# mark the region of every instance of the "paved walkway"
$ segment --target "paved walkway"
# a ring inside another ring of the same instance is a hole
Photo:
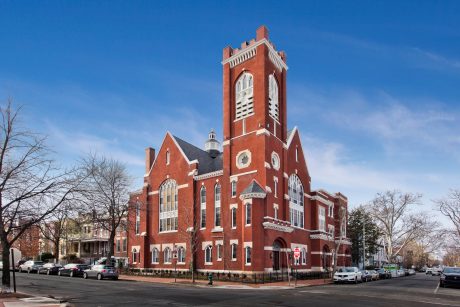
[[[43,306],[52,307],[60,307],[69,306],[68,304],[62,303],[58,300],[51,298],[47,297],[31,296],[26,294],[20,293],[16,293],[18,294],[13,294],[4,296],[0,295],[0,307],[45,307]]]
[[[121,280],[138,281],[155,283],[179,285],[193,285],[199,287],[225,288],[232,289],[288,289],[296,287],[305,287],[328,284],[332,282],[328,279],[298,280],[296,284],[294,280],[289,283],[288,281],[260,284],[254,284],[233,282],[221,281],[214,281],[212,286],[209,286],[207,280],[196,280],[194,285],[190,279],[177,279],[177,282],[174,282],[174,278],[163,278],[147,276],[125,275],[121,275],[119,279]]]

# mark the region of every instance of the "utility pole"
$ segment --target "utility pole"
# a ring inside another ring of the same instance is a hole
[[[365,265],[366,253],[365,236],[365,222],[363,218],[363,270],[365,269]]]

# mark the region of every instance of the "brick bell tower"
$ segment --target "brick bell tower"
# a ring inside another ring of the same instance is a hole
[[[277,194],[282,196],[284,192],[282,185],[283,176],[282,172],[285,159],[285,150],[283,146],[286,142],[287,134],[286,101],[286,75],[287,69],[285,53],[276,51],[275,47],[269,40],[268,30],[264,25],[256,30],[256,38],[242,43],[240,48],[225,47],[223,51],[223,157],[224,181],[229,180],[223,187],[224,197],[229,197],[227,204],[237,203],[241,192],[255,179],[264,190],[268,183],[272,186],[274,176],[280,179],[279,190]],[[267,194],[267,199],[264,200],[265,208],[261,214],[266,214],[274,204]],[[278,157],[276,169],[282,173],[273,175],[274,169],[270,164],[274,155]],[[236,193],[231,190],[233,186],[237,186]],[[236,180],[237,184],[231,184]]]

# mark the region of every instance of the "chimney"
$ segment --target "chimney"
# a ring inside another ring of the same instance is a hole
[[[265,25],[261,25],[256,31],[256,40],[259,41],[265,38],[266,39],[268,40],[269,36],[268,29]]]
[[[155,159],[155,149],[149,147],[145,149],[145,161],[146,173],[150,173],[149,172]]]

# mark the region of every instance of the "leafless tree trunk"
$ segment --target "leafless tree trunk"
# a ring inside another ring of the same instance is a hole
[[[125,166],[118,161],[104,157],[99,157],[95,155],[90,155],[83,160],[83,166],[86,175],[85,188],[83,195],[84,202],[88,211],[93,213],[94,222],[109,232],[109,251],[107,257],[107,265],[111,264],[111,258],[114,254],[114,247],[116,232],[122,221],[127,221],[127,216],[129,204],[129,192],[132,180],[128,174]]]
[[[366,207],[371,216],[375,219],[380,230],[383,235],[385,243],[385,250],[390,261],[394,262],[397,256],[405,247],[409,242],[419,239],[429,231],[433,225],[429,218],[424,214],[412,212],[412,208],[420,204],[421,194],[403,193],[396,191],[386,191],[377,195]]]
[[[200,227],[198,219],[195,216],[193,208],[187,208],[184,214],[185,229],[181,229],[178,235],[188,242],[191,257],[190,262],[190,268],[192,276],[192,282],[195,283],[195,276],[196,266],[195,268],[196,260],[196,254],[198,250],[199,246],[199,240],[198,236]]]
[[[452,189],[448,196],[443,199],[437,200],[435,202],[437,209],[444,215],[450,219],[454,226],[458,240],[460,240],[460,189]]]
[[[342,245],[344,239],[346,239],[346,235],[345,231],[347,224],[347,211],[345,207],[340,207],[338,211],[338,213],[336,217],[337,224],[335,224],[339,226],[339,235],[337,240],[337,238],[333,238],[335,241],[334,263],[332,274],[332,280],[337,269],[338,254]]]
[[[73,172],[61,172],[55,165],[54,161],[50,156],[51,152],[45,143],[45,138],[22,127],[19,121],[19,113],[21,109],[13,110],[10,99],[5,108],[0,108],[1,118],[0,129],[0,238],[2,246],[3,266],[2,287],[10,287],[10,262],[9,252],[12,245],[31,226],[36,225],[49,216],[64,203],[72,199],[80,181],[73,176]]]

